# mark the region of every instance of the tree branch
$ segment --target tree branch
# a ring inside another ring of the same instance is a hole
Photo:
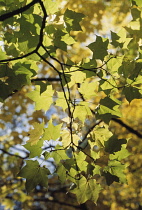
[[[124,122],[119,119],[115,118],[112,118],[112,122],[113,121],[119,124],[124,127],[130,132],[136,135],[137,137],[142,138],[142,134],[140,133],[139,132],[128,125],[124,123]]]
[[[20,14],[18,13],[22,13],[30,8],[30,7],[39,2],[39,0],[35,0],[25,6],[11,12],[9,12],[0,16],[0,21],[3,21],[9,18],[14,16],[15,15]]]
[[[24,159],[28,158],[29,154],[28,153],[25,157],[21,157],[20,155],[13,154],[3,149],[0,149],[2,152],[11,156],[15,156],[16,157],[24,160]]]
[[[40,202],[38,201],[47,202],[57,203],[57,204],[66,206],[73,207],[77,209],[80,209],[80,206],[75,205],[63,202],[56,200],[57,199],[50,200],[46,198],[35,198],[34,201],[36,201]]]
[[[59,78],[34,78],[36,79],[31,79],[31,82],[40,81],[50,81],[48,82],[52,81],[51,82],[57,81],[61,81],[61,79]]]

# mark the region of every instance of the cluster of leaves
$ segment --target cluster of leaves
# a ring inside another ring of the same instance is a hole
[[[124,97],[129,103],[135,99],[141,99],[142,93],[142,70],[141,54],[142,50],[140,44],[141,38],[141,18],[142,20],[141,2],[137,0],[133,1],[132,10],[132,20],[127,27],[122,28],[118,33],[111,32],[111,39],[101,37],[97,35],[95,41],[86,46],[90,52],[90,56],[76,63],[71,58],[71,53],[76,42],[75,32],[81,32],[80,22],[85,18],[84,14],[76,12],[67,8],[63,14],[59,13],[59,6],[56,1],[48,0],[20,1],[15,4],[13,0],[7,2],[1,0],[0,5],[2,12],[0,18],[1,38],[0,57],[0,102],[5,103],[16,94],[19,94],[19,100],[24,96],[27,101],[34,102],[35,113],[41,112],[48,113],[51,109],[61,114],[56,120],[52,115],[49,120],[42,117],[37,121],[33,122],[31,130],[26,133],[28,139],[23,146],[28,152],[28,156],[25,159],[26,164],[16,176],[21,177],[26,179],[26,189],[29,194],[38,185],[48,188],[48,180],[50,176],[57,175],[62,184],[67,182],[71,183],[69,191],[76,195],[78,203],[83,203],[91,199],[95,204],[104,185],[99,181],[103,176],[108,186],[114,182],[127,183],[125,172],[127,165],[124,161],[130,154],[127,149],[127,143],[128,139],[119,138],[111,132],[109,126],[111,121],[122,116],[120,108],[123,104]],[[42,65],[48,66],[47,75],[42,78],[38,72]],[[50,171],[45,162],[51,160],[54,162],[54,169]],[[108,53],[114,49],[114,54]],[[42,158],[42,163],[37,162]],[[5,151],[6,147],[0,150]]]

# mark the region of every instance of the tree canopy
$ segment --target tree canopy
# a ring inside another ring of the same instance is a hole
[[[0,178],[1,204],[6,209],[25,209],[60,209],[102,209],[142,209],[142,190],[141,169],[142,163],[141,159],[142,145],[141,141],[142,135],[141,120],[142,109],[142,2],[138,0],[131,1],[87,0],[32,0],[8,0],[0,0],[0,101],[1,105],[0,114],[0,148],[1,160]]]

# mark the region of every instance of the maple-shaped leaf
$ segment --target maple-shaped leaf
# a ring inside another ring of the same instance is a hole
[[[58,106],[62,107],[62,108],[64,111],[67,107],[68,109],[67,103],[65,99],[64,94],[63,92],[57,92],[58,94],[58,99],[56,101],[56,106]],[[68,97],[68,94],[67,95]]]
[[[98,94],[94,92],[94,91],[98,89],[98,84],[95,80],[95,82],[91,82],[85,81],[86,82],[82,83],[80,89],[79,87],[79,91],[82,95],[83,93],[84,98],[87,99],[88,99],[92,96],[96,96]]]
[[[134,99],[137,99],[135,98],[140,99],[142,98],[142,94],[140,93],[139,89],[135,87],[129,86],[130,87],[126,87],[123,89],[123,93],[124,93],[126,98],[129,103]]]
[[[119,109],[119,107],[121,103],[122,102],[112,97],[105,97],[105,98],[100,100],[100,105],[98,109],[98,118],[102,118],[100,119],[104,120],[105,123],[109,123],[110,119],[114,117],[116,118],[117,117],[121,117],[122,114],[121,113]]]
[[[38,124],[40,123],[35,122],[34,124],[33,122],[33,127],[35,128],[30,131],[29,132],[29,138],[30,138],[27,142],[31,143],[31,146],[37,144],[37,143],[42,135],[43,133],[44,123]]]
[[[108,172],[104,172],[101,174],[105,177],[107,185],[109,186],[114,182],[119,182],[119,178],[117,176],[113,175],[107,171]]]
[[[57,167],[56,172],[58,175],[59,179],[63,184],[66,180],[67,174],[66,173],[66,169],[62,163],[60,163]]]
[[[86,116],[91,115],[92,115],[92,113],[88,105],[88,102],[82,101],[84,102],[81,102],[77,105],[75,106],[74,117],[75,118],[77,118],[83,122],[85,121],[86,117]]]
[[[105,151],[111,154],[115,154],[113,153],[115,152],[121,151],[121,148],[124,144],[125,146],[127,142],[126,139],[118,139],[117,136],[113,135],[113,137],[112,135],[110,139],[109,137],[109,140],[105,142]]]
[[[36,144],[32,145],[31,144],[29,141],[27,144],[23,145],[28,151],[30,151],[29,159],[30,158],[34,158],[32,157],[40,156],[42,152],[43,140],[42,139],[38,140],[38,142]]]
[[[112,154],[111,153],[109,157],[110,159],[111,160],[116,160],[121,161],[121,160],[126,158],[132,154],[126,149],[126,146],[128,145],[124,144],[122,145],[121,146],[121,150],[116,152]],[[118,144],[118,141],[117,142]]]
[[[126,183],[126,177],[124,173],[124,171],[126,167],[126,165],[125,165],[120,162],[116,160],[110,160],[108,163],[108,167],[107,165],[104,169],[104,172],[108,172],[112,175],[117,176],[119,178],[119,182],[124,183]]]
[[[93,136],[92,136],[95,141],[95,142],[94,144],[100,147],[100,148],[105,146],[105,142],[108,141],[109,138],[113,135],[111,131],[109,131],[109,129],[107,125],[103,126],[105,127],[96,126],[94,129],[92,133],[93,133]]]
[[[55,140],[56,140],[60,137],[60,133],[62,124],[61,124],[54,126],[52,122],[52,121],[51,119],[48,123],[48,128],[45,128],[45,131],[42,139],[45,140],[52,140],[50,139]]]
[[[64,149],[65,148],[69,146],[70,146],[71,143],[75,143],[73,144],[78,145],[78,142],[80,138],[78,135],[74,134],[72,134],[72,137],[70,131],[66,130],[63,130],[61,134],[61,140],[63,144]]]
[[[67,29],[67,31],[78,31],[82,30],[79,23],[82,19],[83,17],[84,19],[84,15],[82,13],[78,13],[74,11],[67,9],[65,13],[64,14],[64,19]]]
[[[80,180],[76,181],[76,188],[70,191],[75,194],[76,194],[77,198],[77,200],[81,205],[81,203],[85,203],[87,200],[91,200],[96,203],[97,200],[101,189],[101,186],[98,184],[97,184],[95,179],[92,179],[88,180],[84,177],[83,176]]]
[[[82,152],[81,151],[77,154],[75,154],[75,158],[76,158],[77,165],[80,169],[82,171],[86,171],[87,169],[87,167],[88,163],[84,160],[86,159],[86,155]]]
[[[26,166],[24,166],[18,174],[17,176],[21,177],[26,178],[26,189],[28,193],[30,192],[39,184],[44,187],[48,187],[48,179],[47,175],[51,174],[50,173],[48,169],[44,167],[40,167],[40,166],[37,160],[33,161],[31,160],[27,160],[26,162]]]
[[[58,7],[58,3],[56,0],[55,2],[51,0],[44,0],[43,2],[46,10],[48,15],[49,13],[51,15],[55,13],[59,10]]]
[[[40,94],[40,86],[37,85],[35,90],[30,92],[30,93],[27,94],[27,96],[35,102],[35,108],[36,110],[40,110],[42,109],[46,111],[48,110],[52,103],[52,99],[54,91],[52,89],[52,85],[47,86],[47,87],[46,91],[45,91]]]
[[[50,153],[50,157],[51,157],[55,160],[56,164],[59,164],[61,160],[66,160],[68,157],[65,150],[63,146],[57,145],[55,148],[55,152],[54,150]]]
[[[101,36],[96,36],[96,41],[88,45],[88,47],[93,53],[93,58],[95,59],[99,59],[103,61],[105,56],[108,55],[108,51],[107,53],[108,48],[109,40],[105,38],[99,37]]]

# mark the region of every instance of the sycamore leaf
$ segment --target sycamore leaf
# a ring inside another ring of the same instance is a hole
[[[108,163],[108,164],[109,165],[104,168],[104,172],[108,172],[113,175],[119,178],[119,182],[124,183],[126,183],[126,177],[124,173],[125,168],[127,167],[120,162],[116,160],[110,160]]]
[[[50,173],[48,169],[44,167],[40,167],[40,166],[37,160],[33,161],[31,160],[27,160],[26,162],[26,166],[24,166],[18,174],[17,176],[19,176],[25,178],[26,178],[26,189],[28,193],[30,192],[39,184],[44,187],[47,187],[48,185],[48,179],[47,175],[51,174]]]
[[[57,145],[55,148],[55,152],[54,150],[50,153],[50,157],[51,157],[55,160],[56,164],[60,163],[61,160],[66,160],[68,157],[65,150],[63,146]]]
[[[7,59],[7,55],[6,54],[1,48],[0,46],[0,60],[2,60]]]
[[[29,138],[30,138],[27,142],[31,143],[31,147],[32,145],[36,145],[43,133],[44,123],[40,124],[36,122],[34,124],[33,122],[33,127],[35,128],[30,131],[29,132]]]
[[[67,103],[64,97],[64,93],[62,92],[56,92],[58,93],[58,97],[56,101],[56,106],[58,106],[62,107],[62,108],[64,111],[67,107],[68,109]],[[68,93],[66,93],[67,95],[68,97]]]
[[[77,83],[81,83],[85,80],[86,76],[84,72],[79,71],[74,71],[76,72],[72,72],[71,75],[72,75],[71,78],[71,82],[69,84],[70,87],[75,84]],[[73,68],[70,70],[75,70]],[[76,70],[76,66],[75,69]]]
[[[47,14],[52,14],[56,13],[59,9],[58,8],[58,2],[56,1],[48,0],[44,0],[43,2],[47,12]]]
[[[66,180],[67,174],[66,173],[66,169],[61,162],[57,167],[56,172],[58,175],[59,179],[63,184]]]
[[[105,38],[99,37],[101,36],[96,36],[96,41],[88,45],[88,47],[93,53],[93,58],[95,59],[99,59],[103,61],[105,56],[108,55],[108,51],[107,53],[108,48],[109,40]]]
[[[67,45],[71,45],[75,43],[75,40],[72,38],[74,37],[72,37],[68,34],[64,34],[66,35],[62,36],[61,41],[64,41]]]
[[[142,98],[142,97],[141,93],[140,93],[138,88],[130,86],[129,87],[125,87],[123,90],[123,94],[124,93],[126,98],[128,102],[130,102],[134,99],[138,99]]]
[[[62,124],[61,124],[54,126],[52,122],[52,121],[51,119],[48,123],[48,128],[43,129],[45,130],[42,140],[43,139],[44,140],[48,140],[52,139],[53,140],[57,140],[60,136],[60,132]]]
[[[133,0],[136,2],[137,6],[142,7],[142,1],[140,0]]]
[[[82,101],[84,102],[81,102],[77,105],[75,106],[74,117],[75,118],[77,118],[83,122],[85,121],[86,117],[86,116],[91,115],[92,115],[92,113],[88,105],[88,102]]]
[[[35,90],[30,92],[30,93],[27,94],[27,96],[35,102],[35,108],[36,110],[40,110],[42,109],[46,111],[48,110],[52,103],[52,99],[54,91],[52,89],[52,85],[47,86],[46,92],[45,90],[44,92],[40,94],[40,87],[41,86],[37,85]]]
[[[123,60],[123,56],[115,58],[113,58],[108,61],[107,64],[108,69],[110,73],[114,73],[119,71],[118,70],[121,65]]]
[[[117,176],[113,175],[107,171],[108,172],[104,172],[101,174],[105,177],[107,185],[110,186],[115,180],[115,182],[119,182],[119,178]]]
[[[61,134],[61,136],[62,140],[61,140],[63,144],[64,149],[65,148],[69,146],[70,146],[70,145],[72,141],[75,145],[79,145],[78,144],[79,139],[80,139],[78,135],[74,134],[73,133],[71,137],[71,133],[67,130],[63,130]]]
[[[125,61],[121,64],[123,65],[119,68],[119,73],[124,75],[125,78],[129,78],[127,77],[130,76],[134,70],[135,66],[135,62],[134,61],[130,62],[132,61]]]
[[[38,141],[36,144],[32,145],[31,144],[30,142],[24,145],[23,146],[29,151],[30,151],[29,159],[30,158],[34,158],[32,157],[40,156],[42,152],[43,140],[41,139],[39,140]]]
[[[77,198],[77,202],[78,200],[79,204],[84,203],[88,200],[91,200],[96,203],[97,200],[101,189],[100,185],[96,183],[96,180],[92,179],[88,180],[84,177],[83,176],[80,180],[76,181],[76,188],[70,191],[75,194],[76,194]]]
[[[98,94],[94,92],[94,91],[98,89],[98,82],[97,81],[93,82],[90,82],[86,81],[81,84],[81,88],[79,88],[79,91],[82,95],[83,93],[84,98],[87,99],[88,99],[92,96],[96,96]]]
[[[106,140],[107,142],[109,138],[113,135],[112,132],[110,132],[107,125],[105,125],[105,127],[96,126],[93,131],[93,138],[95,141],[95,143],[94,144],[100,147],[104,147]]]
[[[84,17],[85,16],[81,13],[78,13],[74,11],[67,9],[65,13],[64,14],[64,19],[67,29],[67,31],[78,31],[82,30],[79,23]]]
[[[105,98],[100,100],[100,107],[98,109],[98,117],[102,119],[107,123],[109,122],[111,118],[116,117],[121,117],[121,113],[119,109],[119,107],[121,103],[121,102],[116,99],[109,97],[105,97]]]
[[[116,139],[118,138],[114,135],[110,138],[109,139],[109,140],[105,142],[105,151],[111,154],[114,154],[112,153],[117,152],[121,150],[122,145],[127,143],[126,139]]]
[[[112,154],[111,153],[109,157],[110,159],[111,160],[116,160],[121,161],[121,160],[126,158],[132,154],[126,149],[126,144],[122,144],[121,146],[121,150],[116,152]]]
[[[77,154],[75,154],[75,158],[76,158],[77,165],[81,171],[86,171],[87,169],[87,167],[88,163],[84,160],[86,159],[86,155],[82,152],[81,151]]]

